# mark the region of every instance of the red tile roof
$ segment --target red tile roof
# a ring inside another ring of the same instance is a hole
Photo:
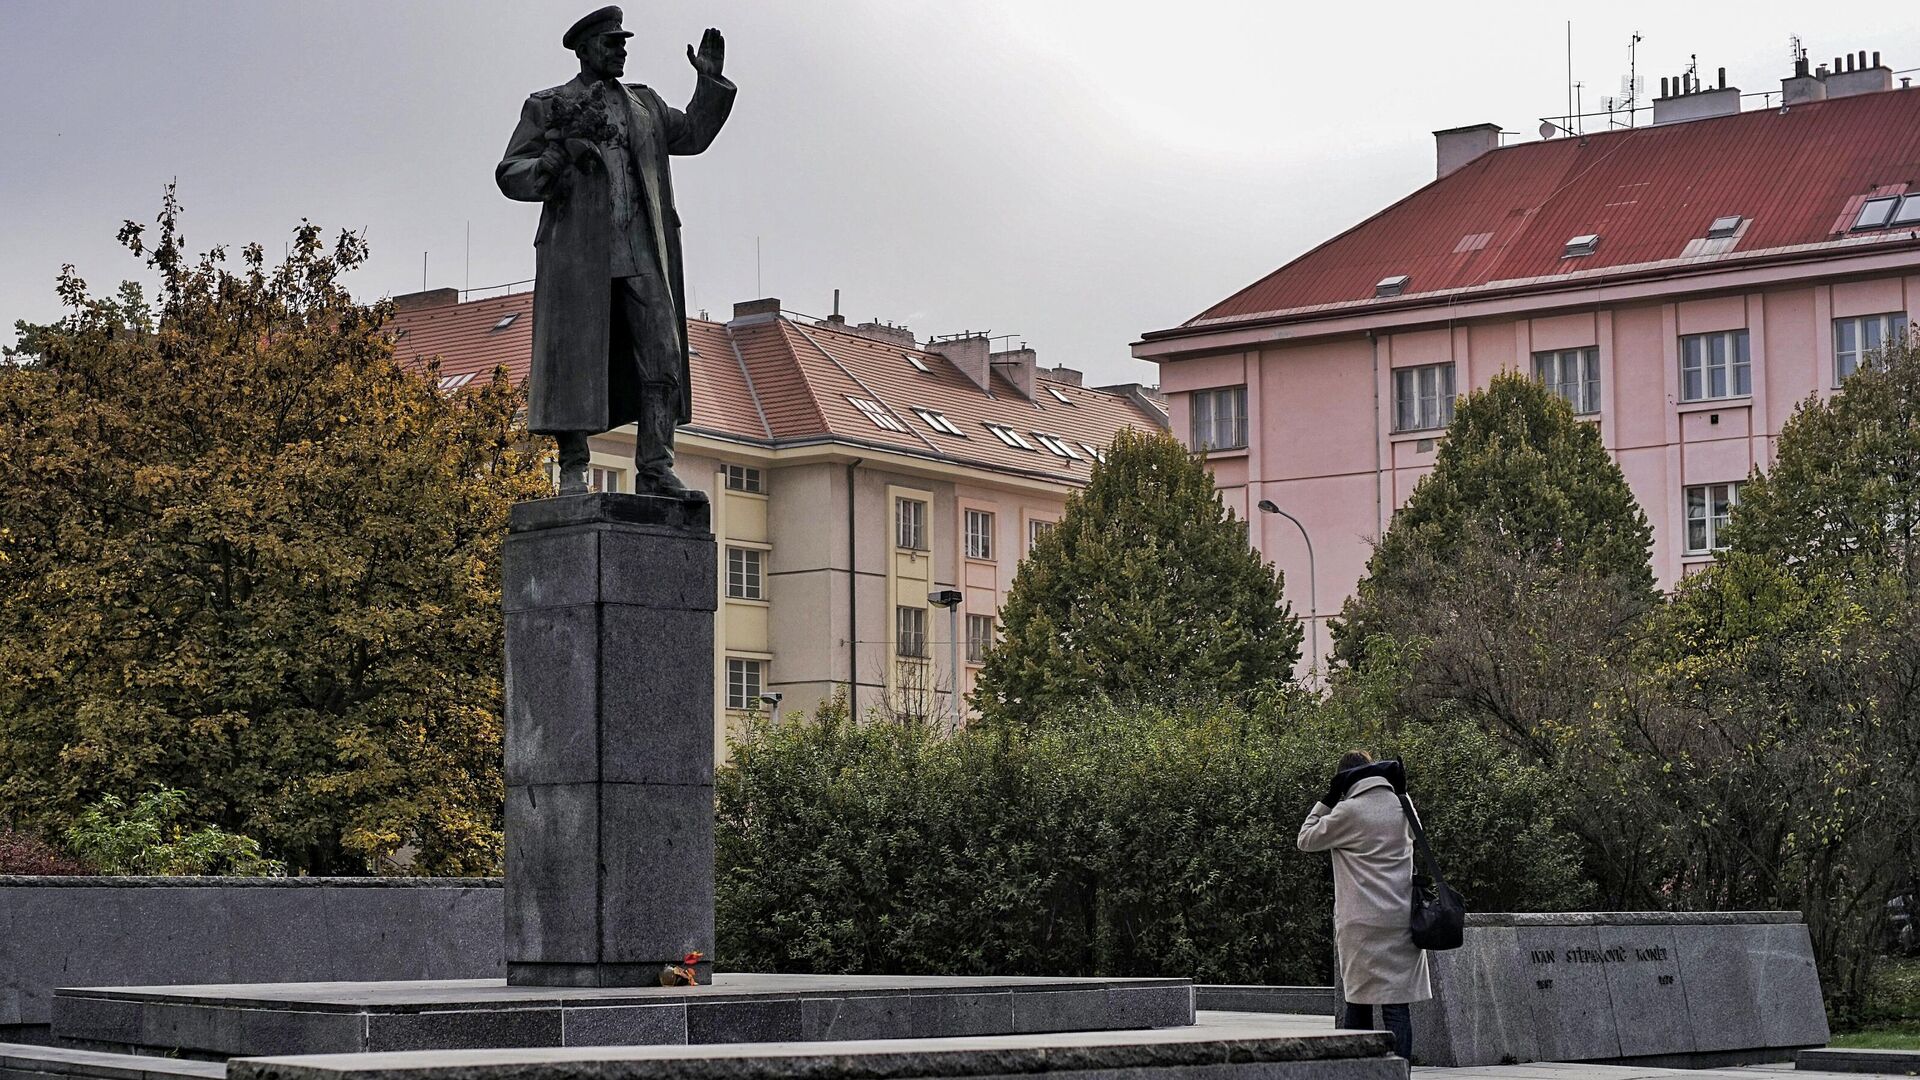
[[[1654,271],[1706,261],[1719,265],[1811,246],[1847,247],[1920,240],[1907,229],[1848,235],[1859,204],[1871,195],[1920,189],[1920,89],[1882,92],[1715,118],[1519,144],[1486,153],[1209,308],[1178,328],[1146,335],[1153,339],[1232,322],[1295,317],[1336,304],[1344,315],[1371,304],[1399,307],[1446,302],[1461,290],[1515,286],[1548,288],[1628,271]],[[1730,250],[1706,255],[1689,249],[1715,219],[1730,214],[1750,219]],[[1563,259],[1566,241],[1587,233],[1601,237],[1593,255]],[[1411,276],[1403,296],[1375,300],[1375,283],[1402,273]]]
[[[996,370],[985,393],[942,356],[908,345],[783,316],[741,319],[731,324],[690,319],[693,420],[685,429],[728,439],[772,446],[824,441],[887,449],[994,470],[1084,483],[1090,472],[1089,446],[1105,449],[1120,429],[1165,426],[1165,416],[1142,407],[1126,394],[1037,380],[1035,401],[1026,398]],[[503,364],[515,380],[525,379],[531,358],[532,292],[397,312],[390,323],[397,359],[416,369],[438,356],[442,379],[473,373],[482,377]],[[882,428],[850,399],[874,401],[905,430]],[[1030,450],[1007,446],[984,426],[990,422],[1012,429],[1034,447]],[[940,432],[914,411],[917,406],[944,415],[965,437]],[[1079,457],[1068,460],[1046,449],[1035,433],[1058,437]]]

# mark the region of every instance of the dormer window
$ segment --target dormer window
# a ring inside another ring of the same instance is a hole
[[[1563,253],[1563,258],[1570,258],[1591,255],[1596,251],[1600,238],[1597,234],[1582,234],[1574,237],[1567,241]]]
[[[1745,218],[1740,215],[1730,215],[1716,218],[1711,224],[1706,234],[1708,239],[1720,239],[1733,237],[1738,231]]]
[[[1901,201],[1897,196],[1868,199],[1862,206],[1855,222],[1851,229],[1855,231],[1885,227],[1893,216],[1896,205]]]
[[[1410,275],[1401,274],[1387,277],[1376,283],[1375,290],[1375,298],[1381,298],[1398,296],[1404,293],[1410,281]]]

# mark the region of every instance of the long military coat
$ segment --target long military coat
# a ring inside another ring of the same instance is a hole
[[[560,198],[536,169],[558,115],[577,109],[594,91],[585,77],[530,95],[495,176],[499,187],[509,199],[546,202],[536,236],[536,288],[528,414],[529,430],[544,434],[572,431],[603,432],[639,419],[640,388],[628,344],[612,331],[611,247],[617,234],[609,179],[603,167],[569,168],[571,181]],[[690,420],[690,389],[680,231],[671,185],[668,155],[694,155],[706,150],[728,117],[736,90],[730,80],[702,76],[685,112],[671,107],[645,85],[624,84],[629,148],[638,182],[633,191],[635,228],[648,229],[658,266],[664,269],[677,311],[674,327],[680,350],[679,422]]]

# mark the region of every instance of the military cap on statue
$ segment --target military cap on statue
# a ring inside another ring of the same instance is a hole
[[[563,37],[563,46],[570,50],[576,49],[583,40],[592,35],[616,33],[624,37],[633,37],[633,33],[622,30],[623,12],[618,5],[609,5],[586,15],[571,26]]]

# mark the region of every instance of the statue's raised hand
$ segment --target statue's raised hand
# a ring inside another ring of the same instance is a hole
[[[700,76],[711,78],[720,78],[723,68],[725,51],[724,39],[720,31],[714,28],[709,28],[704,31],[697,54],[693,46],[689,45],[687,51],[689,61]]]

